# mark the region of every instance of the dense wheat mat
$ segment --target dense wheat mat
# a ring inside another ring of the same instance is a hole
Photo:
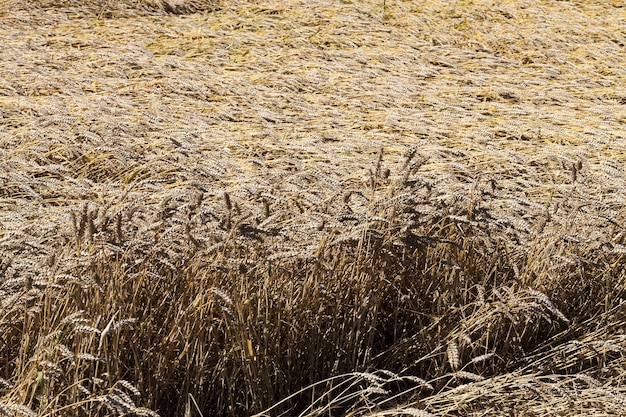
[[[626,416],[626,8],[622,1],[266,0],[253,1],[133,0],[0,0],[0,416],[274,416]]]

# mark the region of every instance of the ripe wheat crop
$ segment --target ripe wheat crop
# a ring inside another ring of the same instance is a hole
[[[0,1],[0,271],[0,416],[297,416],[626,415],[626,305],[626,167],[625,12],[620,2],[362,1],[17,1]]]

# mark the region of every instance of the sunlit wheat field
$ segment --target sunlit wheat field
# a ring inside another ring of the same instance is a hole
[[[626,5],[621,1],[245,0],[0,0],[0,416],[272,416],[626,416]]]

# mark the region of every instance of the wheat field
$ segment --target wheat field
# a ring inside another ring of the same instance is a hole
[[[126,0],[0,1],[0,402],[0,416],[188,416],[626,416],[626,9],[622,1],[354,0]]]

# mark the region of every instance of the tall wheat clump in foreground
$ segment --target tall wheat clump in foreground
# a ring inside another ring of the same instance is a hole
[[[310,5],[316,13],[302,13],[301,5],[237,3],[213,14],[180,14],[206,10],[199,2],[182,9],[143,7],[148,2],[81,5],[20,4],[3,21],[0,38],[21,54],[1,51],[0,178],[0,416],[281,416],[625,415],[626,339],[625,335],[626,185],[622,118],[618,113],[620,69],[591,67],[592,58],[571,52],[590,67],[556,67],[583,24],[547,45],[535,43],[550,16],[565,12],[560,2],[495,9],[481,2],[450,11],[444,1],[390,3],[382,15],[372,2],[366,14],[349,3]],[[514,39],[532,44],[541,54],[513,60]],[[587,46],[587,53],[624,48],[613,31],[605,44]],[[603,121],[564,132],[569,125],[596,111]],[[531,36],[510,23],[525,16],[536,24]],[[535,110],[546,101],[561,103],[549,118]],[[501,28],[501,39],[484,28],[482,17]],[[522,78],[504,85],[512,66]],[[567,80],[557,91],[548,90],[554,79]],[[27,28],[30,20],[38,22],[38,33]],[[590,16],[607,16],[588,5]]]

